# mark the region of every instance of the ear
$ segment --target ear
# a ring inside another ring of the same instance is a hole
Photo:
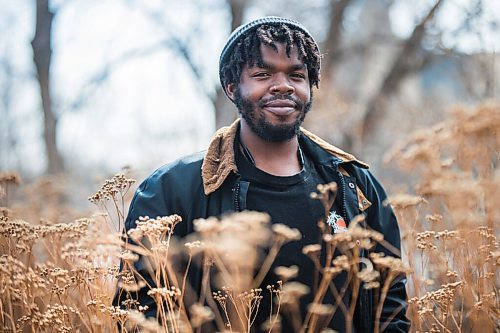
[[[231,84],[226,85],[226,91],[229,98],[233,101],[235,100],[235,94],[238,86],[234,83],[229,83]]]

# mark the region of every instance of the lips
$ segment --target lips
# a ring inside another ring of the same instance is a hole
[[[280,116],[284,116],[289,114],[295,111],[297,106],[297,105],[294,101],[287,99],[276,99],[278,100],[273,100],[268,102],[264,104],[263,108],[268,111],[276,115]]]

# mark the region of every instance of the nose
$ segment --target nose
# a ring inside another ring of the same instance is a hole
[[[272,94],[276,94],[289,95],[293,94],[295,90],[293,86],[290,82],[287,75],[277,74],[276,78],[270,88],[271,95]]]

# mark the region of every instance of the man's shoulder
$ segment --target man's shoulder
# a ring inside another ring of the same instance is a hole
[[[162,172],[168,172],[174,170],[195,169],[202,164],[205,156],[205,151],[201,151],[193,154],[184,156],[172,162],[166,164],[157,169],[157,171]]]
[[[156,181],[166,179],[177,178],[181,180],[188,181],[195,178],[201,178],[201,167],[205,155],[204,151],[185,156],[174,161],[163,165],[155,170],[145,181]]]
[[[335,146],[324,140],[318,136],[301,127],[299,139],[309,148],[309,152],[317,157],[318,160],[322,163],[331,164],[331,162],[338,165],[345,164],[351,164],[361,168],[368,169],[369,165],[363,161],[359,160],[353,155]]]

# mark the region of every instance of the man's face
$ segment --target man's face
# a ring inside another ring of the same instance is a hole
[[[290,140],[297,134],[298,130],[311,106],[311,92],[307,69],[303,61],[298,58],[297,46],[291,50],[289,58],[286,54],[285,45],[277,42],[278,52],[268,45],[261,45],[260,50],[262,57],[263,67],[256,64],[251,67],[244,65],[238,86],[228,85],[228,94],[234,101],[243,118],[253,132],[266,141],[279,142]]]

